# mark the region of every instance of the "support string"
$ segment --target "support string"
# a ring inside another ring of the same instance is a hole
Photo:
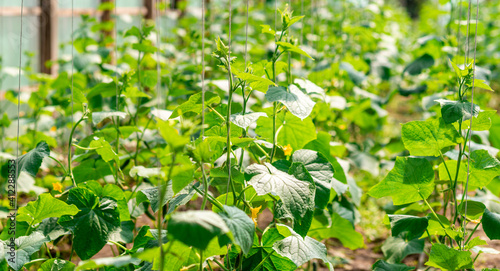
[[[16,182],[19,175],[19,148],[20,126],[20,106],[21,102],[20,98],[21,94],[21,77],[22,55],[22,49],[23,27],[23,16],[24,4],[24,0],[21,0],[21,12],[20,35],[20,40],[19,57],[19,61],[18,84],[18,95],[17,116],[18,114],[17,123],[17,130],[16,153]],[[17,213],[17,189],[14,189],[15,193],[14,206],[15,213]],[[14,227],[14,238],[17,234],[17,227]],[[17,264],[17,253],[15,253],[15,261]]]
[[[474,42],[473,65],[472,83],[471,92],[471,113],[474,109],[474,92],[475,70],[476,62],[477,40],[478,19],[479,15],[479,4],[478,0],[476,0],[476,20],[475,31]],[[468,137],[469,150],[467,170],[467,178],[465,187],[464,191],[465,199],[465,205],[463,226],[464,230],[467,216],[467,203],[468,197],[467,193],[470,174],[470,157],[471,147],[472,127],[472,123],[473,119],[471,116]],[[470,10],[471,0],[469,0],[469,12]],[[465,240],[466,231],[464,231],[464,241]],[[465,248],[465,242],[464,245]]]
[[[72,0],[71,7],[71,57],[71,105],[72,115],[71,113],[72,128],[74,125],[74,101],[73,97],[74,81],[74,0]]]
[[[206,10],[205,4],[205,0],[201,0],[202,2],[202,29],[201,33],[202,49],[201,56],[202,70],[201,74],[202,96],[202,114],[201,118],[202,118],[201,138],[204,139],[205,127],[204,129],[205,119],[205,39],[204,41],[205,35],[205,8]]]
[[[229,189],[231,182],[231,156],[230,158],[231,150],[230,131],[231,123],[230,118],[231,117],[227,116],[226,124],[227,128],[227,156],[228,178],[226,196],[225,202],[226,206],[228,197]],[[228,73],[230,77],[232,76],[231,71],[231,41],[232,7],[232,2],[233,1],[229,0],[229,21],[228,44]],[[231,110],[232,89],[231,78],[229,78],[228,83],[229,87],[228,111],[230,114]]]

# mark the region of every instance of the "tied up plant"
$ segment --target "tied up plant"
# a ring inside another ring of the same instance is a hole
[[[472,92],[474,87],[492,90],[484,81],[474,77],[474,67],[471,62],[462,69],[450,61],[456,74],[458,87],[456,94],[457,100],[440,99],[435,101],[441,106],[440,115],[421,121],[412,121],[402,125],[402,141],[411,156],[401,156],[397,157],[393,168],[384,179],[368,191],[371,196],[378,198],[390,196],[397,212],[387,216],[391,229],[391,235],[382,248],[387,261],[379,261],[373,266],[380,268],[402,268],[407,271],[412,268],[399,264],[406,255],[425,252],[429,258],[425,265],[445,270],[454,270],[471,269],[482,250],[479,246],[488,244],[485,240],[473,236],[480,224],[490,240],[499,240],[498,230],[500,226],[500,214],[491,211],[478,197],[480,190],[490,183],[496,176],[500,175],[500,162],[485,149],[476,147],[471,138],[474,132],[488,130],[491,125],[490,117],[496,112],[490,110],[482,111],[479,106],[470,102],[467,94]],[[476,195],[472,200],[467,197],[473,190]],[[431,248],[424,247],[427,239]],[[477,252],[476,258],[472,258],[472,252]],[[419,213],[425,216],[415,216]]]

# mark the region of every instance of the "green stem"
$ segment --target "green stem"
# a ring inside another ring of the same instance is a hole
[[[275,251],[273,249],[272,252],[267,255],[253,270],[254,271],[260,270],[260,268],[265,262]]]
[[[233,195],[233,200],[236,199],[236,193],[234,189],[234,185],[232,181],[231,174],[231,154],[232,150],[231,143],[231,122],[230,118],[232,105],[232,97],[234,89],[233,88],[233,76],[231,70],[231,63],[229,55],[227,58],[227,66],[229,81],[229,86],[228,101],[226,119],[227,137],[227,141],[226,145],[227,151],[226,164],[228,168],[228,185],[226,195],[229,191],[229,186],[231,186]],[[226,196],[226,204],[227,202],[227,194]]]
[[[201,271],[203,271],[203,250],[200,249],[199,252],[200,252],[200,256],[199,269]]]
[[[163,224],[163,197],[165,193],[166,189],[166,185],[164,186],[161,185],[161,178],[158,178],[159,201],[159,205],[157,217],[157,227],[159,236],[160,256],[160,271],[163,271],[164,263],[165,252],[163,249],[163,236],[162,232]],[[174,166],[176,159],[177,154],[174,150],[171,163],[167,177],[167,182],[169,182],[171,178]]]
[[[71,163],[72,165],[72,150],[71,145],[72,147],[73,136],[77,126],[85,119],[87,118],[87,112],[84,112],[83,116],[82,116],[72,128],[69,139],[68,148],[68,174],[72,181],[74,186],[76,187],[77,186],[72,172],[72,168]]]
[[[208,191],[209,187],[205,171],[203,165],[203,163],[199,163],[199,164],[201,168],[202,176],[203,181],[204,189],[203,201],[201,206],[201,210],[204,210],[206,205],[208,195]]]
[[[66,169],[62,164],[60,161],[53,157],[49,155],[48,158],[52,159],[53,160],[58,163],[60,167],[64,170],[65,176],[69,175],[68,174]]]

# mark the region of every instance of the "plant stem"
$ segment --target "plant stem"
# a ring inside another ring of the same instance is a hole
[[[199,163],[201,169],[203,182],[204,190],[203,201],[201,206],[201,210],[204,210],[206,205],[208,194],[209,185],[208,184],[206,174],[204,170],[203,163]]]
[[[200,252],[200,256],[199,269],[201,271],[203,271],[203,250],[200,249],[199,252]]]
[[[233,76],[231,70],[231,61],[229,55],[227,58],[227,66],[229,81],[229,87],[228,100],[226,120],[227,136],[227,141],[226,145],[227,151],[226,164],[228,168],[228,185],[227,189],[226,194],[229,193],[229,187],[231,186],[232,191],[233,195],[233,200],[236,199],[236,193],[234,189],[234,184],[232,183],[231,172],[231,153],[232,149],[231,144],[231,122],[230,118],[231,114],[232,97],[234,89],[233,88]],[[227,194],[226,196],[226,205],[227,203]]]
[[[160,271],[163,271],[164,260],[165,252],[162,245],[163,239],[162,229],[163,227],[163,199],[166,189],[167,185],[161,185],[161,178],[158,178],[159,201],[159,206],[157,216],[157,227],[159,236],[160,256]],[[170,180],[172,175],[173,169],[176,159],[177,154],[174,150],[173,154],[172,159],[167,178],[167,184]]]
[[[253,270],[254,271],[256,271],[260,269],[260,268],[265,262],[274,252],[274,250],[266,256]]]
[[[85,118],[86,120],[87,114],[89,112],[84,112],[83,116],[82,116],[72,128],[69,139],[68,148],[68,170],[67,172],[72,181],[74,186],[76,187],[77,186],[72,172],[72,165],[71,167],[72,161],[72,150],[71,145],[72,147],[73,136],[76,128]]]

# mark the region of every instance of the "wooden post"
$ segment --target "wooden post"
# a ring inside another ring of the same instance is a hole
[[[155,15],[154,8],[154,0],[144,0],[144,5],[147,11],[145,15],[145,19],[154,19],[154,13]]]
[[[41,11],[39,19],[40,27],[39,43],[40,49],[40,72],[50,74],[55,74],[57,67],[53,64],[50,69],[45,66],[47,61],[54,60],[57,58],[58,41],[57,36],[57,0],[40,0],[40,5]]]
[[[101,22],[107,22],[111,21],[111,15],[112,11],[108,9],[105,9],[102,14],[101,17]],[[112,32],[113,31],[103,31],[104,37],[105,38],[109,36],[111,36]],[[109,3],[113,1],[114,0],[101,0],[101,3]],[[116,0],[115,3],[116,5]],[[115,26],[116,28],[116,25]]]

